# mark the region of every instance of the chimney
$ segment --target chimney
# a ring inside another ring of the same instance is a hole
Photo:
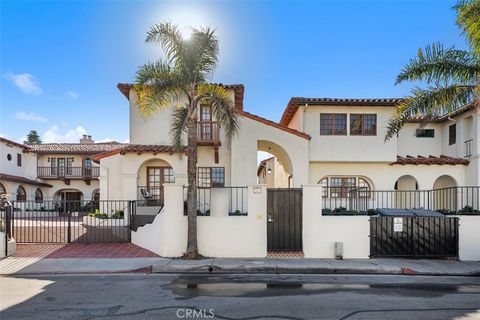
[[[86,135],[85,133],[81,139],[80,137],[80,144],[94,144],[94,142],[91,135]]]

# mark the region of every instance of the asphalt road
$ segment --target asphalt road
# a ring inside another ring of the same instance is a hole
[[[480,278],[466,277],[385,276],[313,275],[230,275],[212,276],[141,274],[125,274],[121,275],[70,275],[0,277],[0,316],[1,320],[18,319],[210,319],[444,319],[480,319]]]

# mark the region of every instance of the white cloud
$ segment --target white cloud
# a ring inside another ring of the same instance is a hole
[[[15,86],[23,92],[27,94],[38,95],[42,95],[43,91],[38,84],[33,75],[29,73],[15,74],[14,74],[10,72],[5,75],[8,80],[12,82]]]
[[[16,112],[15,117],[16,119],[21,120],[28,121],[43,122],[47,122],[48,120],[48,119],[42,116],[35,114],[32,112],[26,113],[28,112],[18,111],[20,112]]]
[[[67,90],[66,95],[73,99],[77,99],[79,96],[79,94],[77,92],[73,91],[68,91]]]
[[[80,138],[87,133],[86,129],[81,126],[78,126],[74,129],[70,129],[64,133],[60,132],[58,125],[55,125],[45,132],[42,139],[44,143],[78,143]]]
[[[95,143],[102,143],[114,141],[116,139],[109,138],[105,138],[100,140],[95,140]]]

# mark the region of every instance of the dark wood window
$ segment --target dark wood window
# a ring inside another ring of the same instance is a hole
[[[373,136],[377,134],[377,114],[350,114],[350,135],[373,135]]]
[[[435,130],[433,129],[416,129],[416,137],[421,138],[434,138],[435,134]]]
[[[325,198],[329,197],[334,198],[366,198],[370,197],[370,193],[371,189],[370,183],[364,178],[356,176],[344,177],[327,177],[320,180],[319,183],[322,187],[322,197]]]
[[[456,142],[456,124],[454,124],[449,126],[449,145],[455,144]]]
[[[21,167],[22,165],[22,156],[21,154],[17,154],[17,166]]]
[[[174,172],[172,168],[168,167],[147,167],[147,188],[149,193],[156,199],[164,200],[163,194],[164,190],[163,185],[165,183],[174,183]]]
[[[99,189],[95,189],[92,193],[92,201],[98,202],[99,200],[100,202],[100,191]]]
[[[224,167],[198,167],[198,187],[224,187],[225,183],[225,178]]]
[[[17,193],[16,198],[17,201],[26,201],[26,193],[25,189],[21,186],[20,185],[17,189]]]
[[[346,135],[347,132],[346,127],[346,114],[334,114],[320,113],[320,135]]]
[[[0,183],[0,194],[6,194],[6,189],[3,184]]]
[[[42,203],[43,201],[43,194],[42,192],[38,187],[35,192],[35,202],[38,203]]]
[[[212,109],[210,105],[202,104],[200,107],[200,121],[212,121]]]

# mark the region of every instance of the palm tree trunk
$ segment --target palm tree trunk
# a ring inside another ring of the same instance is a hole
[[[187,249],[184,257],[188,259],[195,259],[200,257],[198,250],[197,237],[197,193],[196,182],[197,160],[197,122],[195,118],[189,118],[187,126],[187,172],[188,180],[187,201],[188,223],[188,228]]]

